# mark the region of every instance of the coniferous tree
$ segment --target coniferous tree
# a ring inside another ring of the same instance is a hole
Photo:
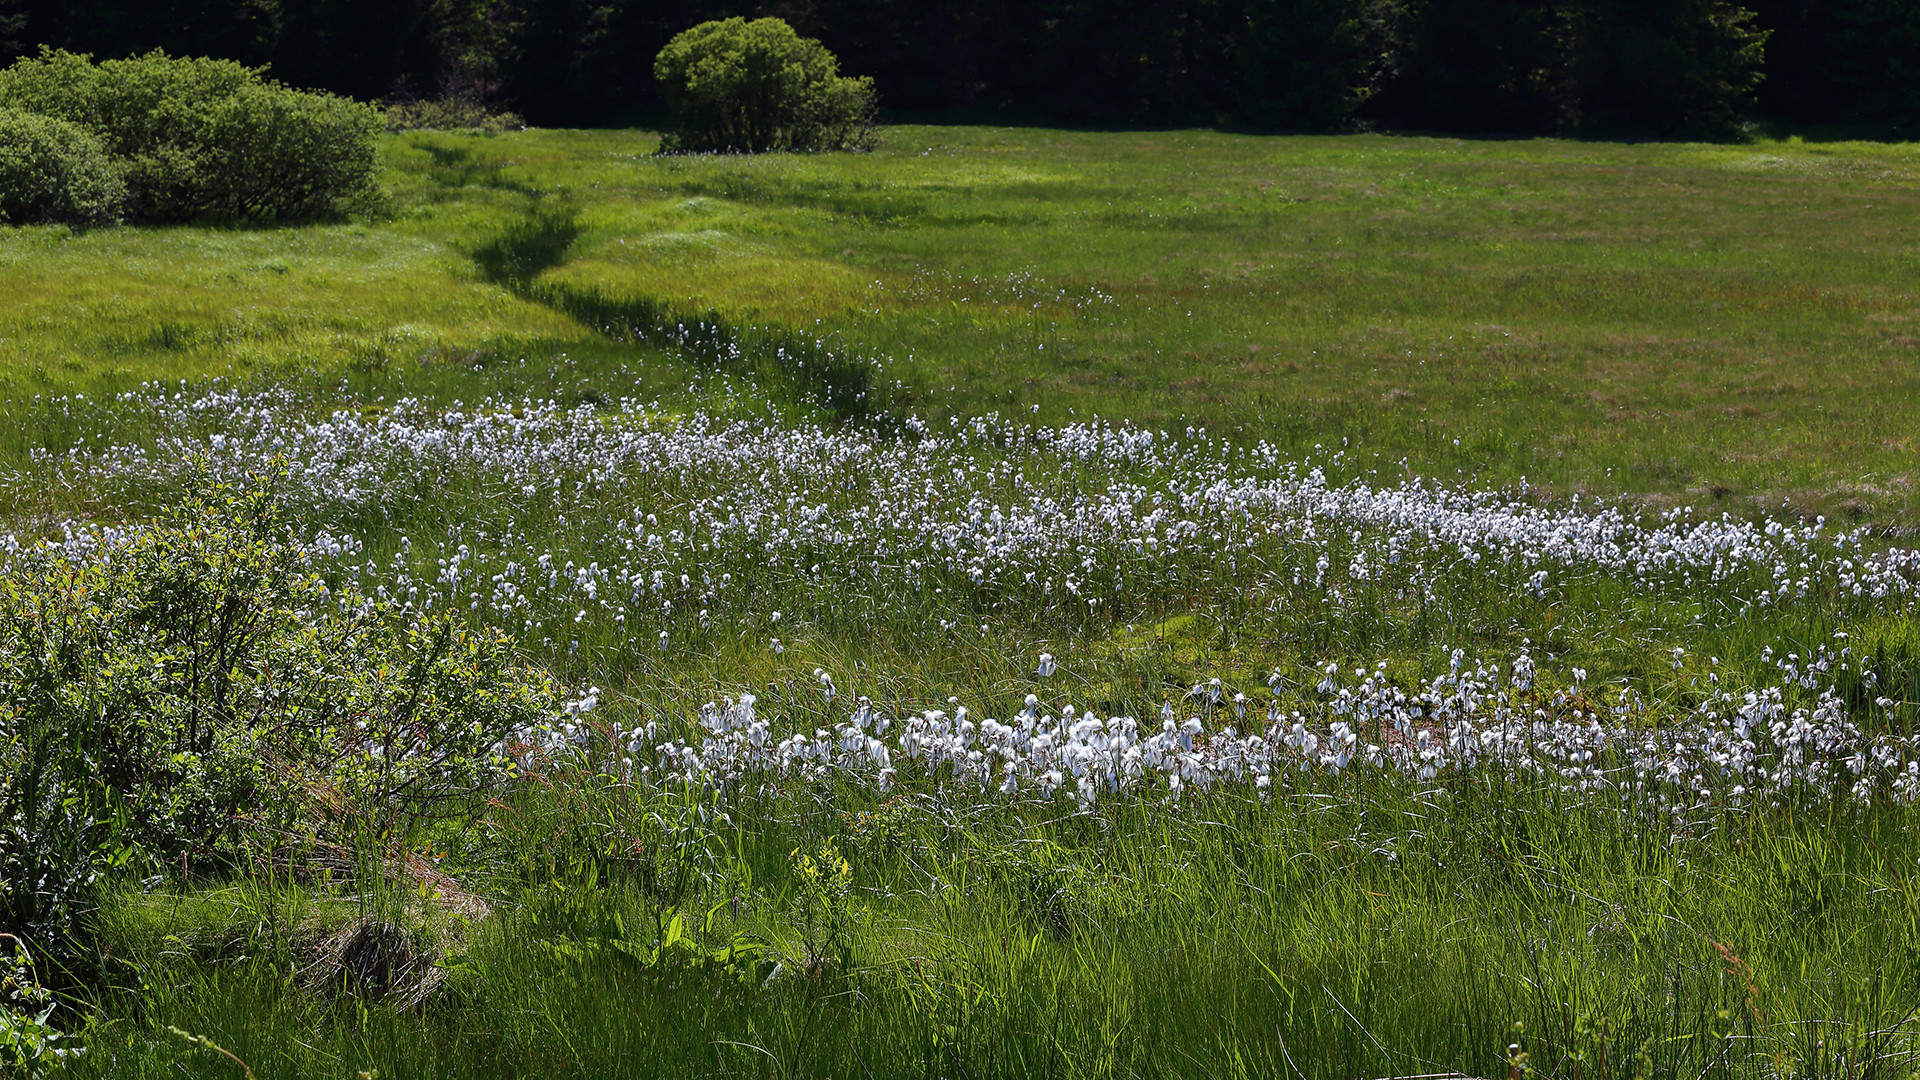
[[[1397,43],[1398,5],[1352,0],[1244,0],[1245,34],[1239,50],[1243,81],[1239,114],[1245,121],[1261,126],[1334,131],[1347,123],[1354,112],[1380,89],[1383,76],[1392,69]]]
[[[1545,133],[1560,127],[1564,101],[1562,12],[1556,0],[1414,0],[1407,10],[1397,74],[1377,105],[1378,114],[1393,122],[1419,128],[1474,132]]]
[[[383,98],[403,87],[416,87],[425,93],[433,89],[435,62],[432,13],[428,0],[283,0],[273,56],[273,74],[295,85],[326,89],[366,100]]]
[[[1005,82],[997,67],[1002,54],[1018,51],[1033,40],[1033,27],[1024,20],[1030,7],[1004,12],[994,0],[935,0],[919,4],[902,4],[892,0],[810,0],[769,6],[768,13],[786,18],[802,33],[819,38],[840,57],[846,70],[871,74],[886,87],[889,107],[919,112],[999,103]]]
[[[1863,117],[1908,128],[1920,126],[1920,5],[1908,0],[1860,0],[1856,3],[1840,5],[1836,13],[1843,27],[1834,34],[1836,40],[1834,69]]]
[[[16,0],[0,0],[0,64],[4,64],[21,55],[25,50],[25,33],[29,19],[29,12]]]
[[[1863,121],[1909,127],[1920,126],[1920,5],[1907,0],[1752,0],[1760,24],[1775,33],[1768,45],[1767,78],[1761,89],[1761,109],[1768,114],[1799,123],[1846,123]]]
[[[635,56],[624,59],[600,55],[599,48],[615,5],[587,0],[521,0],[513,14],[510,38],[496,48],[494,62],[502,73],[498,87],[533,124],[561,125],[608,112],[591,87],[595,67],[613,63],[632,76],[617,92],[639,93],[639,83],[649,69],[648,56]]]
[[[849,73],[871,75],[889,109],[919,112],[948,109],[1001,110],[1031,119],[1099,123],[1239,123],[1265,127],[1339,129],[1355,119],[1436,130],[1724,137],[1738,133],[1757,99],[1762,112],[1800,122],[1862,121],[1920,126],[1920,3],[1910,0],[523,0],[0,0],[0,54],[30,52],[42,44],[117,58],[153,49],[270,64],[281,80],[365,98],[457,92],[524,111],[534,123],[562,125],[627,121],[659,107],[651,60],[673,35],[708,18],[780,16],[836,53]]]
[[[267,61],[279,0],[26,0],[15,12],[26,15],[27,52],[41,44],[95,53],[104,58],[123,58],[160,48],[176,55],[204,55],[256,64]]]
[[[1567,106],[1572,127],[1596,134],[1630,134],[1670,137],[1728,138],[1740,133],[1760,82],[1767,31],[1755,25],[1753,13],[1727,0],[1574,0],[1569,4],[1568,33]]]

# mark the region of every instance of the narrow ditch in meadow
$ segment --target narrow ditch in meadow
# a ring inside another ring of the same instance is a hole
[[[615,341],[645,343],[674,350],[698,363],[752,379],[765,388],[786,387],[797,402],[818,407],[840,421],[874,421],[886,415],[877,361],[823,339],[777,327],[739,325],[716,311],[687,312],[661,299],[541,278],[543,272],[562,265],[582,231],[577,205],[563,196],[532,193],[519,216],[493,238],[469,254],[484,277],[523,298],[562,313]]]

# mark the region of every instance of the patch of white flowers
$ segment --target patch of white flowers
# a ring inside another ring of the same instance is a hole
[[[1177,798],[1189,791],[1236,785],[1266,794],[1324,792],[1367,775],[1430,786],[1454,778],[1540,781],[1580,799],[1677,811],[1798,805],[1835,800],[1920,805],[1920,739],[1867,733],[1849,719],[1833,684],[1823,682],[1808,703],[1797,663],[1781,662],[1787,684],[1743,691],[1709,690],[1677,718],[1655,725],[1637,695],[1625,690],[1603,713],[1574,685],[1552,693],[1536,693],[1534,660],[1524,652],[1508,666],[1465,665],[1456,650],[1453,669],[1409,689],[1393,684],[1382,665],[1346,674],[1329,664],[1310,704],[1285,709],[1278,698],[1261,714],[1212,679],[1150,719],[1043,707],[1034,694],[1008,719],[977,718],[962,704],[889,718],[863,696],[833,726],[788,731],[766,717],[751,694],[701,708],[698,740],[657,740],[657,727],[631,733],[619,751],[627,768],[652,781],[674,778],[735,790],[769,782],[838,780],[889,790],[907,771],[961,798],[1069,798],[1084,806],[1122,792]]]
[[[454,491],[485,492],[491,523],[454,525],[430,581],[412,564],[353,567],[396,595],[478,611],[508,627],[603,619],[650,643],[677,621],[752,620],[770,578],[883,603],[936,588],[969,595],[978,604],[1103,616],[1177,592],[1223,587],[1266,590],[1294,604],[1437,603],[1492,583],[1544,601],[1599,578],[1633,591],[1692,596],[1708,591],[1728,610],[1796,604],[1817,595],[1841,604],[1909,606],[1920,592],[1920,551],[1869,549],[1867,533],[1785,521],[1695,520],[1678,510],[1652,521],[1606,506],[1541,507],[1497,492],[1451,489],[1416,479],[1387,486],[1330,479],[1327,469],[1351,468],[1341,451],[1321,463],[1289,461],[1273,446],[1234,447],[1197,431],[1171,435],[1097,421],[1054,428],[989,417],[935,427],[910,420],[905,434],[668,417],[637,401],[568,410],[550,402],[498,400],[434,410],[412,401],[315,417],[284,394],[150,389],[113,403],[118,412],[146,412],[163,437],[136,445],[83,440],[63,453],[42,452],[43,464],[71,481],[166,491],[197,477],[232,481],[289,461],[288,491],[317,524],[383,518]],[[564,545],[533,538],[555,516],[578,528]]]
[[[1501,493],[1329,477],[1349,464],[1339,452],[1320,463],[1289,461],[1276,449],[1096,422],[1046,428],[991,416],[937,426],[909,420],[901,433],[664,416],[639,401],[570,409],[532,399],[433,409],[413,401],[317,416],[288,394],[151,388],[121,396],[107,415],[142,415],[157,439],[116,444],[98,432],[39,460],[67,482],[167,493],[189,482],[234,481],[284,466],[284,491],[319,529],[305,545],[371,594],[421,608],[454,607],[501,626],[562,641],[588,619],[650,651],[676,651],[724,621],[781,653],[780,614],[766,604],[794,589],[877,609],[944,592],[943,632],[969,626],[964,607],[1038,610],[1109,622],[1119,610],[1211,588],[1288,604],[1438,603],[1493,587],[1546,602],[1581,583],[1661,597],[1712,598],[1723,613],[1819,600],[1844,612],[1909,609],[1920,594],[1920,551],[1870,549],[1866,533],[1777,520],[1695,519],[1679,510],[1650,521],[1607,506],[1542,507]],[[731,787],[766,778],[835,775],[885,788],[910,769],[951,788],[1014,797],[1184,791],[1237,783],[1268,792],[1368,772],[1427,782],[1456,773],[1542,777],[1573,791],[1652,798],[1664,806],[1761,805],[1793,796],[1920,799],[1920,756],[1912,742],[1856,728],[1835,689],[1843,653],[1778,658],[1778,685],[1734,691],[1714,671],[1692,697],[1653,708],[1628,689],[1601,714],[1576,667],[1560,692],[1541,692],[1532,656],[1472,668],[1458,652],[1450,671],[1413,687],[1394,684],[1384,668],[1320,671],[1309,705],[1276,671],[1264,706],[1214,680],[1148,719],[1027,705],[1007,719],[976,718],[960,704],[889,718],[819,668],[814,674],[823,707],[847,712],[832,724],[777,731],[748,695],[703,709],[698,740],[667,738],[657,726],[614,733],[627,768]],[[451,530],[430,565],[404,541],[389,561],[372,560],[346,523],[401,516],[453,493],[484,505]],[[587,744],[595,691],[524,741],[551,752]],[[115,542],[114,529],[70,526],[56,543],[77,551]],[[1059,662],[1042,653],[1033,674],[1047,680]],[[0,559],[22,545],[0,537]]]

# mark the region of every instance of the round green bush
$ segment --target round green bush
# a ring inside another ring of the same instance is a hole
[[[837,59],[818,40],[799,37],[783,19],[763,18],[750,21],[736,17],[701,24],[679,34],[658,54],[654,71],[673,120],[661,148],[667,152],[744,152],[861,149],[871,144],[876,104],[872,79],[839,77]]]
[[[0,108],[0,221],[14,225],[41,223],[104,224],[118,220],[128,193],[120,170],[94,135],[77,125],[57,119]]]
[[[306,220],[331,216],[374,193],[379,164],[376,138],[384,129],[384,119],[374,107],[332,95],[296,92],[274,84],[247,85],[208,110],[204,123],[205,141],[197,156],[209,168],[197,178],[196,212],[234,220]]]
[[[108,152],[125,163],[130,216],[146,221],[226,220],[256,222],[292,221],[334,216],[375,193],[378,167],[377,138],[385,125],[376,107],[327,94],[298,91],[263,77],[262,72],[228,60],[171,57],[162,52],[96,64],[86,55],[46,50],[0,71],[0,105],[80,124],[98,136]]]

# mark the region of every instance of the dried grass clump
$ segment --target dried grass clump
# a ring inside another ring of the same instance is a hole
[[[446,981],[446,970],[437,961],[455,950],[471,929],[490,914],[491,906],[417,854],[408,853],[380,862],[381,879],[373,894],[407,898],[384,910],[369,910],[320,940],[302,972],[300,983],[314,994],[345,993],[369,999],[391,1001],[406,1009],[418,1006],[431,999]]]
[[[308,966],[303,981],[314,992],[341,991],[376,1000],[392,1000],[407,1008],[424,1003],[445,980],[445,970],[435,963],[442,951],[432,947],[431,935],[420,933],[387,918],[361,917],[327,938],[318,957]]]
[[[491,914],[491,906],[419,853],[406,850],[370,858],[345,845],[310,839],[297,843],[282,833],[264,843],[255,864],[264,876],[311,885],[326,883],[338,902],[352,905],[359,913],[343,923],[310,927],[292,947],[301,960],[299,984],[313,994],[348,994],[369,999],[392,1001],[406,1009],[425,1003],[444,983],[447,976],[438,959],[456,950],[469,932]]]

